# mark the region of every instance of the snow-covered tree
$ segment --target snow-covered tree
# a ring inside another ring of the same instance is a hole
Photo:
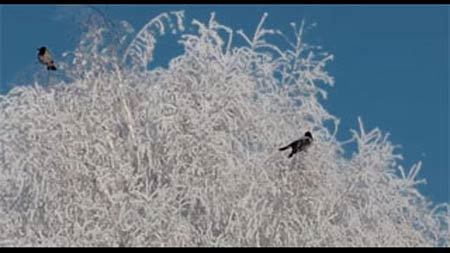
[[[416,189],[420,161],[407,172],[397,163],[402,157],[394,152],[395,147],[379,129],[367,130],[359,118],[359,129],[352,130],[357,149],[352,158],[343,157],[343,142],[336,139],[340,119],[328,113],[319,102],[319,96],[326,98],[325,85],[334,85],[334,80],[324,69],[333,56],[303,42],[304,24],[292,24],[293,39],[277,30],[264,28],[265,14],[252,37],[220,24],[213,13],[207,24],[194,20],[187,25],[182,10],[158,15],[131,38],[132,28],[124,21],[116,27],[98,22],[90,23],[77,48],[65,54],[60,75],[37,81],[31,86],[16,87],[0,99],[0,246],[449,246],[450,207],[448,203],[432,205]],[[185,52],[172,60],[167,68],[148,69],[158,38],[169,30],[181,34],[180,42]],[[315,141],[310,149],[289,159],[277,149],[309,130],[313,132]],[[268,43],[270,35],[286,39],[286,46]],[[239,47],[232,42],[238,36],[247,43]],[[186,32],[185,25],[196,27],[194,35]],[[334,123],[334,130],[325,127],[327,122]]]

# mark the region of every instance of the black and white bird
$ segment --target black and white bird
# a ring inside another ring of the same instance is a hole
[[[38,59],[40,63],[47,66],[47,70],[56,70],[56,66],[55,65],[51,54],[49,50],[45,47],[42,47],[36,50],[38,50]]]
[[[304,136],[297,140],[284,147],[280,148],[279,151],[282,151],[287,149],[291,146],[292,150],[288,157],[289,158],[291,158],[295,153],[300,152],[305,150],[312,144],[313,140],[313,138],[311,132],[307,131]]]

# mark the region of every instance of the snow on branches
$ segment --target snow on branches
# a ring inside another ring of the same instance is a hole
[[[125,39],[114,45],[115,51],[103,38],[108,28],[93,26],[84,34],[78,48],[68,54],[61,68],[71,81],[66,82],[56,79],[50,87],[37,82],[32,86],[15,88],[0,99],[0,246],[449,246],[449,205],[444,203],[431,208],[415,187],[421,181],[415,179],[422,163],[413,166],[408,175],[397,163],[401,156],[393,153],[395,148],[378,129],[367,132],[359,118],[359,131],[353,131],[358,150],[351,159],[343,158],[342,143],[335,138],[339,120],[324,109],[317,98],[327,96],[322,84],[333,85],[334,80],[325,70],[326,63],[334,57],[302,42],[305,24],[293,25],[295,38],[292,42],[280,30],[264,29],[265,13],[252,39],[241,31],[236,32],[248,43],[240,47],[233,45],[233,30],[217,21],[213,13],[207,25],[193,19],[194,34],[186,34],[183,11],[160,14],[141,29],[128,46],[124,45]],[[180,40],[185,52],[173,59],[167,68],[148,69],[158,35],[163,35],[167,24],[182,33]],[[276,149],[309,130],[314,132],[315,144],[306,152],[288,159]],[[286,46],[272,44],[266,41],[267,36],[280,36],[286,40]],[[336,125],[333,133],[324,125],[328,120]],[[113,52],[124,54],[117,58]],[[120,36],[128,36],[130,32],[124,32]]]

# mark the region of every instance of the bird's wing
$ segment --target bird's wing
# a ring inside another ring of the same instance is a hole
[[[38,53],[37,57],[40,63],[44,63],[43,56],[39,54]]]
[[[292,142],[287,146],[295,147],[294,146],[298,145],[298,144],[300,140],[297,140]]]
[[[303,148],[308,145],[308,140],[309,139],[305,138],[302,137],[299,141],[299,147],[302,148]]]

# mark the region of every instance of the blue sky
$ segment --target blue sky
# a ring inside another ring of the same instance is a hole
[[[427,179],[428,184],[420,187],[421,191],[435,202],[450,202],[448,162],[448,139],[449,30],[449,7],[444,5],[266,5],[110,5],[98,5],[112,20],[128,20],[137,31],[152,18],[161,12],[185,9],[187,19],[195,18],[202,21],[208,21],[210,12],[215,11],[218,21],[235,29],[240,29],[252,34],[264,12],[270,13],[265,26],[291,32],[289,22],[300,22],[303,17],[307,24],[317,23],[316,27],[306,34],[305,40],[311,44],[321,45],[327,51],[335,55],[335,59],[327,68],[336,81],[335,87],[328,89],[329,97],[324,103],[326,109],[341,120],[339,139],[344,140],[350,137],[349,128],[357,128],[357,117],[361,116],[367,128],[379,127],[383,132],[389,132],[391,141],[402,146],[398,151],[404,155],[403,165],[408,169],[418,160],[424,161],[419,176]],[[11,82],[19,79],[24,70],[37,69],[36,48],[46,44],[58,58],[65,50],[73,49],[80,34],[75,21],[85,7],[65,5],[1,5],[0,10],[1,29],[0,52],[0,92],[5,92],[11,88]],[[164,64],[172,57],[182,52],[175,40],[164,37],[157,43],[155,64]]]

